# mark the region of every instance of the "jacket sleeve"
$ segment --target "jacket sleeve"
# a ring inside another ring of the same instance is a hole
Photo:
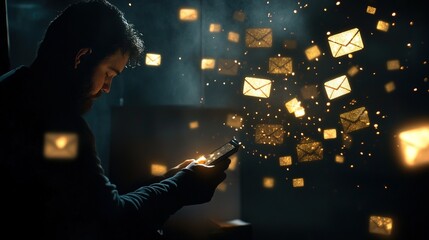
[[[76,209],[79,219],[91,219],[105,232],[122,233],[124,232],[137,234],[140,232],[145,232],[155,231],[163,226],[166,220],[183,206],[179,189],[182,183],[190,181],[191,175],[188,171],[180,171],[172,177],[147,185],[138,188],[131,192],[120,194],[114,183],[111,183],[109,179],[104,172],[95,148],[95,141],[92,133],[83,118],[79,128],[79,154],[75,166],[71,167],[73,173],[70,180],[65,180],[70,188],[68,196],[73,200],[72,209]]]

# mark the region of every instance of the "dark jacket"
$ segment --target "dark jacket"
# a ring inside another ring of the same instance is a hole
[[[183,169],[172,177],[160,182],[145,186],[127,194],[121,195],[105,175],[96,152],[93,134],[84,119],[79,115],[70,113],[65,109],[47,109],[43,105],[43,94],[35,85],[36,80],[31,70],[26,67],[20,67],[0,77],[0,173],[1,193],[0,216],[3,220],[0,229],[1,239],[24,239],[23,236],[39,239],[154,239],[155,233],[170,216],[183,206],[179,188],[181,182],[188,181],[190,173]],[[47,133],[71,133],[77,135],[77,156],[72,159],[51,159],[46,157],[44,149],[49,142],[44,141]]]

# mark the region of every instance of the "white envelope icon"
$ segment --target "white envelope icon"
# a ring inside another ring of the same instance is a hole
[[[327,95],[330,100],[339,97],[348,93],[350,93],[351,89],[348,79],[346,75],[341,76],[326,82],[324,84]]]
[[[293,98],[293,99],[285,103],[285,107],[286,107],[289,113],[294,113],[297,109],[301,107],[301,103],[297,98]]]
[[[264,98],[268,98],[270,96],[271,84],[271,80],[267,79],[258,78],[252,77],[245,77],[243,89],[243,94],[249,96]]]
[[[161,65],[161,55],[159,54],[151,53],[147,53],[146,56],[145,61],[146,65],[153,66],[157,66]]]
[[[349,30],[333,35],[328,38],[328,41],[333,57],[338,57],[357,51],[362,50],[364,47],[361,36],[360,31],[358,28],[354,28]]]
[[[424,164],[429,164],[429,126],[422,126],[422,127],[409,130],[408,131],[404,131],[399,134],[400,143],[402,151],[403,157],[404,162],[409,166]]]

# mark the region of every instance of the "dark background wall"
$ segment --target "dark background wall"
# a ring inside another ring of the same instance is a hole
[[[403,239],[422,236],[429,224],[416,219],[428,217],[427,201],[428,177],[427,167],[408,169],[402,164],[398,144],[398,132],[420,123],[428,124],[429,25],[426,9],[421,1],[283,1],[279,0],[261,1],[192,0],[188,1],[143,0],[139,1],[113,1],[143,34],[147,53],[162,54],[162,65],[157,67],[143,65],[134,69],[127,69],[113,84],[111,93],[100,100],[86,117],[97,138],[97,146],[104,166],[112,172],[111,166],[123,160],[116,157],[112,132],[118,132],[116,123],[124,121],[135,111],[152,120],[171,110],[151,116],[144,107],[172,106],[185,111],[188,107],[203,111],[240,113],[244,118],[242,128],[236,131],[246,147],[239,155],[239,173],[232,173],[235,193],[227,193],[221,202],[230,200],[234,202],[233,214],[223,214],[225,218],[240,218],[252,224],[254,239]],[[8,11],[11,67],[30,63],[35,55],[37,44],[50,20],[71,1],[53,1],[8,0]],[[359,27],[365,48],[348,56],[332,57],[327,38],[332,34]],[[348,134],[352,142],[342,140],[342,126],[338,115],[360,107],[366,107],[371,126]],[[255,139],[255,126],[260,123],[281,124],[285,131],[284,142],[278,145],[256,144]],[[263,77],[272,80],[271,97],[258,99],[241,94],[245,76]],[[323,144],[323,160],[309,162],[297,162],[297,146],[303,137],[309,137]],[[273,39],[271,48],[248,48],[245,44],[245,29],[257,27],[272,28]],[[201,58],[234,59],[240,64],[236,75],[223,75],[217,69],[201,71],[200,65]],[[348,75],[352,91],[336,99],[329,100],[324,89],[324,82],[340,75]],[[389,216],[394,222],[392,234],[387,236],[368,233],[369,215]],[[277,56],[290,57],[293,61],[293,74],[268,74],[268,58]],[[284,104],[295,96],[301,101],[307,114],[298,119],[284,108]],[[200,14],[197,21],[185,22],[178,21],[178,10],[182,7],[198,8]],[[317,45],[323,54],[316,60],[308,60],[304,52],[312,45]],[[161,121],[171,126],[187,127],[179,124],[189,119],[184,116]],[[323,140],[323,129],[337,129],[337,139]],[[293,164],[287,167],[279,166],[279,156],[291,155]],[[375,28],[379,19],[391,24],[387,33]],[[304,188],[292,188],[292,178],[305,178]],[[387,70],[386,63],[390,60],[399,60],[401,69]],[[222,31],[214,34],[208,31],[210,23],[221,23]],[[273,188],[263,188],[262,181],[266,176],[275,180]],[[227,41],[229,31],[239,33],[239,43]],[[245,13],[244,21],[234,19],[233,15],[238,9]],[[208,146],[217,144],[223,138],[219,136],[206,141]],[[125,132],[138,126],[139,122],[121,126]],[[387,92],[385,88],[387,82],[395,85],[395,91]],[[335,162],[335,155],[344,155],[344,164]],[[366,13],[367,6],[377,7],[376,14]],[[352,66],[360,69],[355,76],[347,73]],[[285,46],[285,41],[295,41],[296,47]],[[311,88],[315,89],[309,98],[305,92]],[[161,129],[161,135],[168,131]]]

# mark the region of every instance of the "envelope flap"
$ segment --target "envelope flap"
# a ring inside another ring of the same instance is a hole
[[[319,151],[321,147],[321,143],[319,142],[313,141],[315,142],[303,143],[298,144],[298,147],[299,149],[307,154],[314,154]]]
[[[267,79],[256,78],[250,77],[245,77],[245,82],[250,85],[253,89],[258,89],[262,88],[267,85],[271,84],[271,80]]]
[[[259,41],[266,37],[267,35],[271,34],[272,31],[271,28],[251,28],[246,30],[246,34],[247,34],[252,37]]]
[[[331,41],[343,46],[346,46],[351,43],[356,35],[359,34],[359,30],[358,28],[355,28],[348,30],[328,37],[328,41]]]
[[[283,67],[292,61],[292,58],[286,57],[271,57],[273,58],[269,58],[270,64],[273,64],[277,66],[278,67]]]
[[[349,85],[347,76],[345,75],[338,77],[329,81],[325,82],[324,86],[327,87],[332,88],[336,90],[337,90],[340,88],[345,88],[349,90],[350,89],[350,85]]]
[[[365,107],[361,107],[354,110],[341,114],[340,117],[341,118],[345,120],[353,122],[357,122],[360,118],[362,114],[366,111]]]

